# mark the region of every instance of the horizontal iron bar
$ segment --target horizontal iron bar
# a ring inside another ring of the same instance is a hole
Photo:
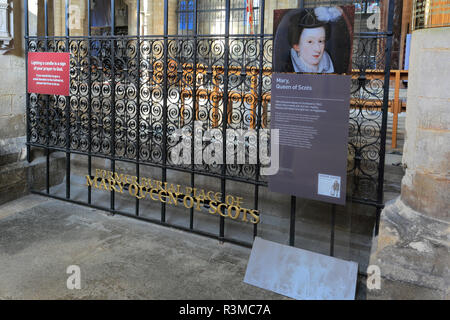
[[[355,35],[363,35],[361,36],[368,35],[389,35],[392,33],[390,32],[381,31],[379,32],[363,32],[355,33]]]
[[[114,39],[118,40],[123,39],[135,39],[139,38],[143,39],[150,38],[164,39],[166,36],[162,35],[139,35],[141,36],[133,35],[104,35],[100,36],[94,35],[89,36],[70,36],[70,39],[76,40],[81,39],[107,39],[109,40]],[[168,35],[167,38],[187,38],[191,39],[196,38],[225,38],[225,34],[199,34],[195,35]],[[229,38],[253,38],[264,37],[271,38],[274,36],[271,34],[230,34]],[[55,39],[60,39],[62,40],[66,38],[61,36],[29,36],[24,39],[50,40]]]
[[[150,39],[164,39],[164,35],[116,35],[100,36],[93,35],[89,36],[70,36],[69,38],[73,40],[92,39],[92,40],[107,39],[109,40],[114,39],[118,40],[123,39],[139,39],[143,40]],[[195,35],[169,35],[166,37],[175,39],[180,38],[187,38],[191,39],[196,38],[225,38],[225,34],[199,34]],[[370,33],[355,33],[353,37],[362,38],[383,38],[387,37],[390,33],[382,32],[374,32]],[[260,37],[269,38],[273,38],[273,34],[230,34],[229,37],[230,39],[237,38],[262,38]],[[67,37],[59,36],[25,36],[25,39],[32,40],[65,40]]]
[[[207,9],[201,8],[197,8],[196,12],[198,13],[205,12],[217,12],[215,13],[225,12],[227,8],[223,7],[219,7]],[[176,12],[179,13],[193,13],[196,11],[193,9],[177,9]],[[248,9],[245,7],[230,7],[230,11],[242,11]],[[252,10],[259,10],[259,6],[253,6]]]

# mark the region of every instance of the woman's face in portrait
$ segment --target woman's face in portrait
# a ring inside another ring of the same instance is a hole
[[[294,45],[293,48],[306,63],[313,66],[317,66],[320,62],[322,58],[324,52],[325,46],[325,27],[319,27],[317,28],[304,28],[300,36],[298,45]]]

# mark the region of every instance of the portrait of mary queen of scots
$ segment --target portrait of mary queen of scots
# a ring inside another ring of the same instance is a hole
[[[290,9],[274,10],[274,33],[273,72],[306,73],[321,73],[350,74],[352,66],[352,55],[354,10],[354,6],[335,6],[331,7],[321,7],[302,9]]]

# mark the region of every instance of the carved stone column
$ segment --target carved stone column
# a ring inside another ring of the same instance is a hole
[[[125,2],[128,7],[128,35],[136,35],[137,33],[136,27],[137,21],[137,1],[135,0],[125,0]]]
[[[406,169],[401,188],[401,196],[394,202],[386,204],[381,216],[379,235],[373,248],[370,264],[378,266],[381,273],[381,288],[368,290],[368,297],[375,299],[450,299],[450,127],[450,83],[448,79],[448,70],[450,70],[450,27],[416,30],[412,33],[406,119],[406,136],[403,157],[403,164]]]
[[[12,0],[0,0],[0,53],[2,54],[14,48],[13,47],[13,4]]]

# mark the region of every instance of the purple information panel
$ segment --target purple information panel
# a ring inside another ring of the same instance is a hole
[[[344,205],[346,198],[346,183],[350,94],[351,76],[341,75],[318,75],[274,73],[272,80],[271,103],[271,129],[279,129],[279,144],[280,165],[278,173],[269,177],[269,191],[293,195],[304,198],[317,200]]]

